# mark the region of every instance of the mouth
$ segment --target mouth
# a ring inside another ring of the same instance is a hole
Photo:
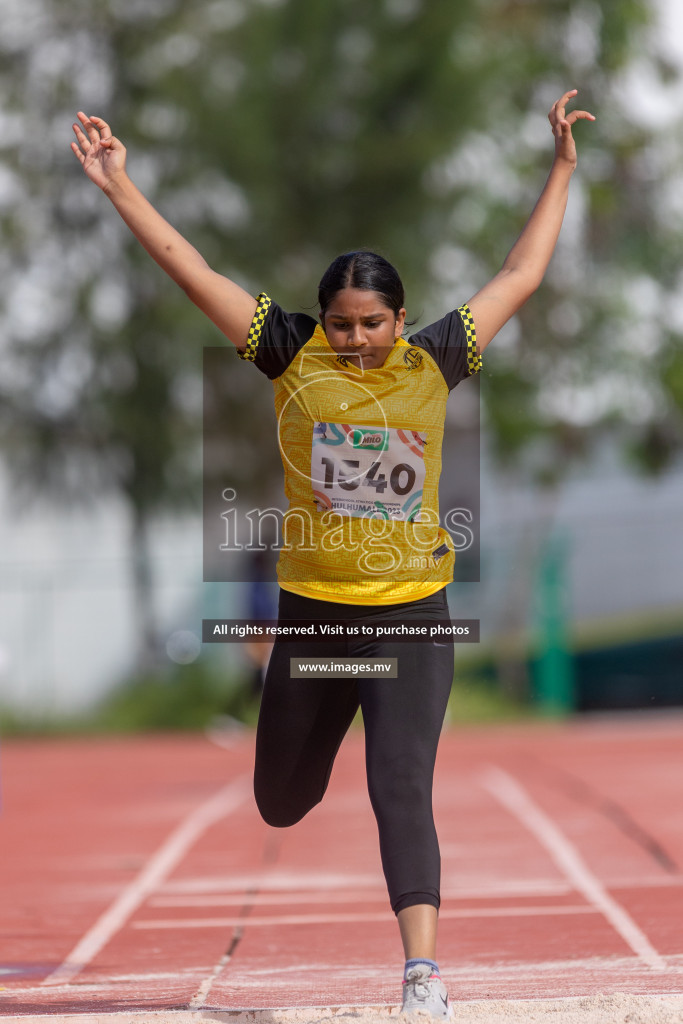
[[[372,364],[375,354],[375,353],[367,351],[362,352],[356,351],[344,353],[346,359],[357,361],[361,370],[362,370]]]
[[[361,373],[380,367],[383,363],[385,356],[384,352],[364,349],[361,351],[356,350],[352,351],[345,350],[339,353],[347,363],[359,369]]]

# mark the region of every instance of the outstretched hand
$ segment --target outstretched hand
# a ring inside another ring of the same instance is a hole
[[[79,110],[78,115],[78,123],[73,123],[73,128],[77,141],[71,143],[71,149],[79,160],[87,176],[103,190],[116,175],[125,169],[126,150],[122,143],[112,135],[109,125],[101,118],[94,116],[88,116]]]
[[[573,89],[567,92],[554,104],[549,113],[548,117],[555,140],[555,159],[566,161],[575,167],[577,160],[576,148],[571,129],[573,124],[580,119],[595,120],[595,116],[584,110],[573,110],[567,114],[565,110],[567,103],[577,95],[577,90]]]

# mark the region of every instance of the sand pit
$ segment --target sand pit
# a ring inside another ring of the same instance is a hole
[[[454,1024],[683,1024],[683,995],[654,995],[614,994],[570,999],[546,1000],[482,1000],[456,1003]],[[123,1012],[87,1014],[2,1016],[2,1024],[25,1024],[44,1021],[50,1024],[198,1024],[211,1021],[226,1024],[402,1024],[411,1021],[428,1024],[433,1018],[420,1014],[408,1018],[398,1013],[398,1008],[362,1007],[330,1007],[247,1011],[224,1011],[207,1009],[196,1011]]]

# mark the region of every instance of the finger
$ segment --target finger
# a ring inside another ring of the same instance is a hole
[[[568,91],[554,103],[548,116],[552,124],[560,120],[564,119],[566,105],[573,97],[577,95],[578,90],[574,89]]]
[[[566,118],[569,124],[573,124],[576,120],[581,119],[596,120],[595,115],[587,111],[581,110],[577,110],[569,113]]]
[[[551,120],[551,132],[557,139],[561,139],[565,131],[570,131],[570,125],[567,119],[563,117],[556,120]]]
[[[95,125],[87,115],[80,110],[77,115],[77,116],[91,143],[99,141],[100,135]]]
[[[86,151],[91,147],[91,143],[88,137],[84,133],[80,125],[75,122],[72,126],[74,132],[81,147]]]
[[[101,140],[104,141],[112,137],[112,133],[109,124],[102,119],[96,116],[91,116],[90,121],[99,129]]]
[[[81,150],[76,142],[71,142],[71,148],[73,152],[79,160],[82,165],[85,161],[85,156]]]

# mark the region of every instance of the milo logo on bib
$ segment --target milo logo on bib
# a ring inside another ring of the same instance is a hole
[[[369,430],[362,428],[353,428],[351,434],[351,441],[353,449],[361,449],[379,451],[385,451],[388,447],[388,430]]]

